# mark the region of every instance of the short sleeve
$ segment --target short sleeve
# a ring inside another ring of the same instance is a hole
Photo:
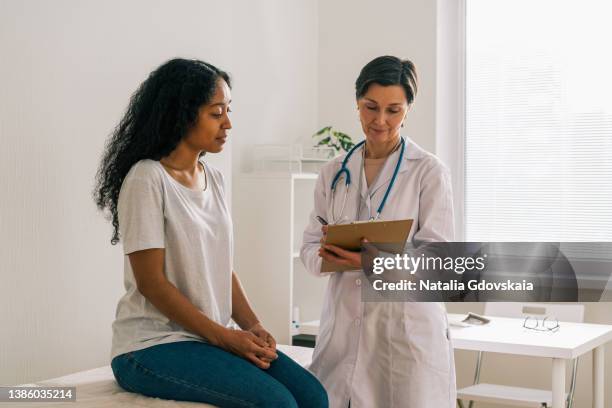
[[[165,248],[165,243],[163,201],[163,195],[160,183],[148,178],[132,178],[128,175],[123,183],[118,200],[118,210],[120,237],[123,244],[123,250],[125,255],[142,250],[156,248]]]
[[[227,200],[226,183],[225,179],[222,173],[215,168],[211,166],[207,165],[203,163],[207,172],[208,172],[212,175],[214,173],[215,180],[217,181],[220,192],[225,200]]]

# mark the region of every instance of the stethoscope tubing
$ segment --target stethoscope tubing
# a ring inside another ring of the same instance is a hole
[[[334,208],[335,192],[338,183],[343,174],[345,175],[345,183],[347,191],[341,211],[340,217],[342,215],[348,194],[348,189],[351,183],[351,174],[347,166],[349,160],[356,150],[365,144],[365,139],[354,146],[349,152],[343,161],[340,169],[333,178],[331,186],[332,200],[332,213]],[[401,137],[399,156],[391,179],[384,196],[377,210],[375,217],[371,217],[371,221],[378,219],[383,210],[387,200],[394,185],[405,153],[405,141],[403,137]],[[331,214],[334,218],[335,214]]]
[[[347,187],[351,184],[351,175],[348,169],[347,165],[350,158],[355,151],[360,147],[364,145],[366,141],[364,140],[357,144],[352,148],[344,159],[341,166],[340,170],[336,174],[332,182],[331,186],[332,192],[335,191],[336,184],[337,184],[343,174],[345,174],[345,183]]]

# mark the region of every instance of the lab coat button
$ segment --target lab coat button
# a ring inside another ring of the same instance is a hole
[[[357,286],[361,286],[361,279],[357,279],[355,282]]]

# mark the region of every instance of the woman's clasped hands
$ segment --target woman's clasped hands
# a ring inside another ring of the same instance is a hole
[[[261,323],[257,323],[247,330],[243,330],[223,329],[220,335],[216,336],[212,343],[217,346],[222,348],[253,363],[253,364],[262,369],[268,369],[270,365],[278,356],[276,352],[276,342],[272,335],[263,327]]]

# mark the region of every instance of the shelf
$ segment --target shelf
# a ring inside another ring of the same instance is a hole
[[[304,173],[291,173],[293,179],[315,180],[318,178],[318,173],[302,172]]]
[[[295,307],[299,308],[299,315],[302,321],[310,321],[320,317],[322,303],[329,279],[314,276],[308,273],[300,258],[300,248],[304,230],[310,221],[313,204],[313,192],[319,174],[312,172],[287,171],[275,171],[247,172],[239,174],[235,181],[235,206],[234,211],[235,225],[241,225],[243,232],[236,237],[236,263],[237,269],[242,271],[241,280],[251,302],[256,306],[258,314],[279,343],[290,344],[292,335],[300,334],[298,330],[291,330],[292,313]],[[276,257],[260,256],[269,249],[270,245],[282,249]],[[262,287],[262,280],[271,283]],[[282,220],[278,222],[270,222],[270,220]],[[264,199],[271,196],[272,200]]]
[[[298,160],[302,162],[303,163],[326,163],[333,159],[333,157],[331,158],[302,158]]]
[[[313,321],[305,322],[301,324],[300,325],[298,329],[299,333],[300,334],[317,336],[318,335],[320,322],[319,320],[315,320]]]
[[[304,172],[300,173],[294,172],[282,172],[280,171],[276,172],[271,171],[267,172],[260,172],[242,173],[239,177],[247,179],[262,178],[278,178],[283,179],[306,180],[316,180],[318,177],[318,173]]]
[[[326,163],[331,160],[333,159],[333,157],[331,158],[309,158],[287,159],[266,159],[266,162],[287,163],[299,162],[306,163]]]

